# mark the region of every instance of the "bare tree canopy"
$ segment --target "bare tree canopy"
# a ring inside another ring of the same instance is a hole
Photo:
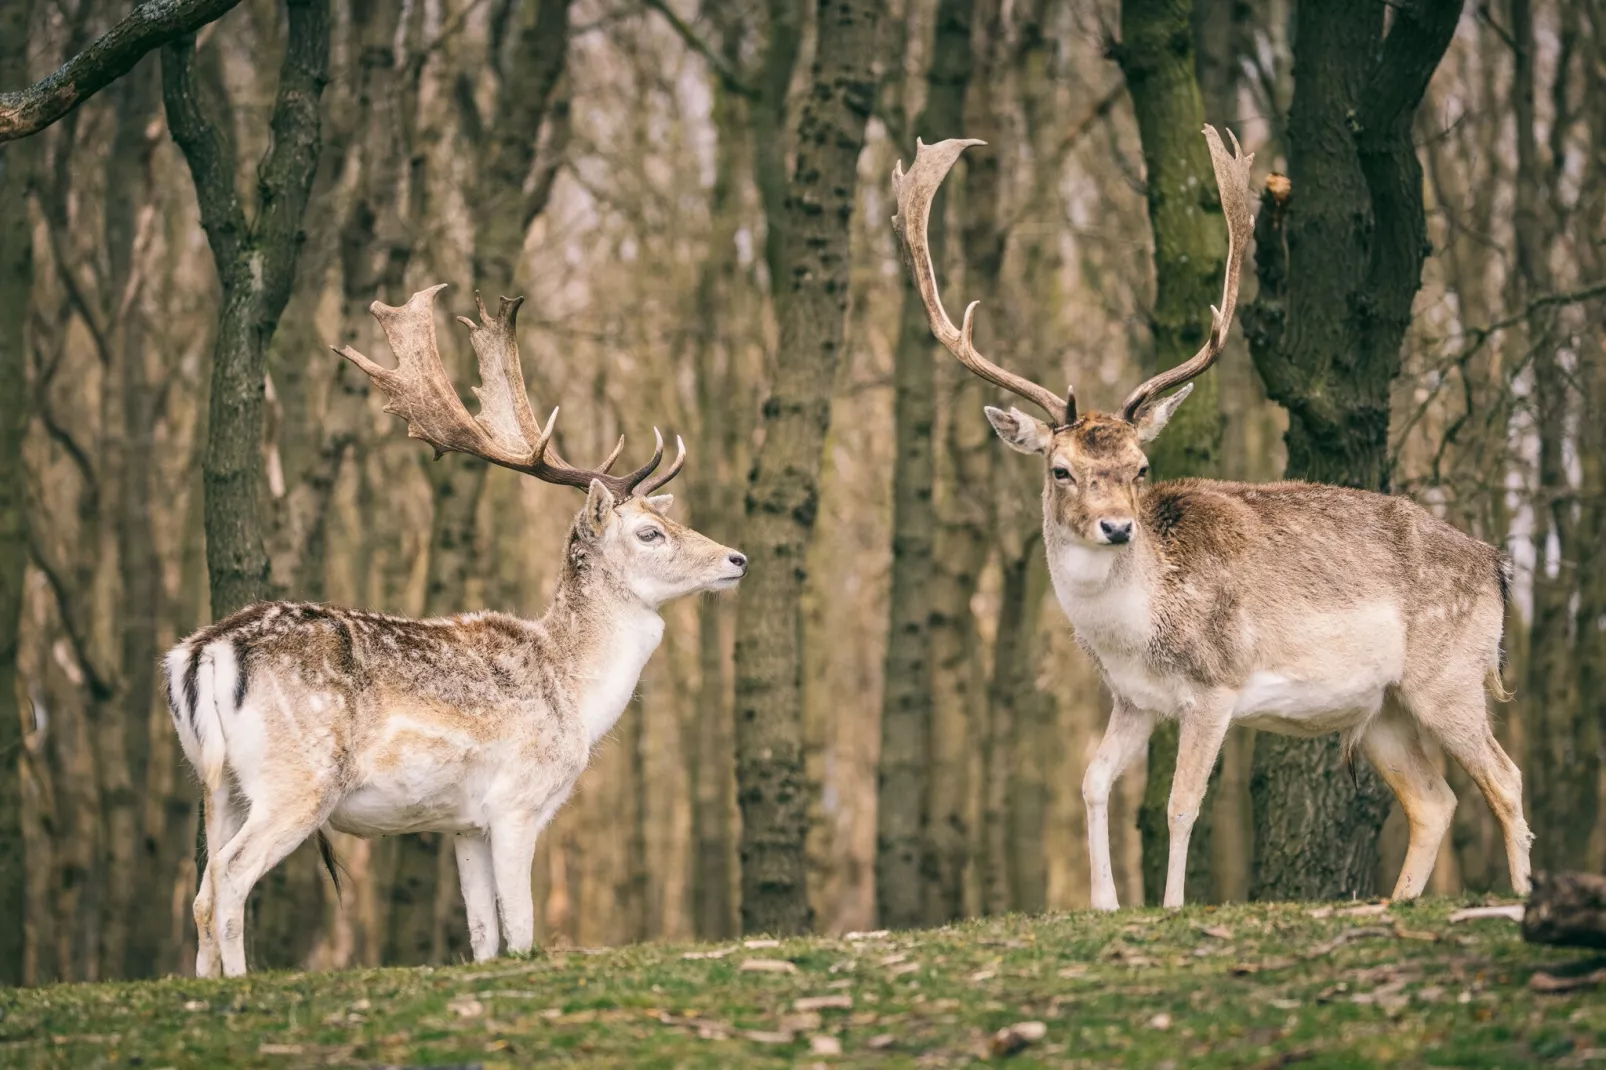
[[[38,133],[74,110],[102,89],[125,74],[148,52],[214,21],[235,7],[240,0],[148,0],[50,75],[25,89],[0,93],[0,143]]]

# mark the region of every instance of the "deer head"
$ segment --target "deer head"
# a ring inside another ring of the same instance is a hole
[[[470,416],[440,361],[435,330],[434,302],[444,283],[414,293],[406,304],[395,308],[376,301],[370,307],[398,361],[396,369],[382,367],[348,345],[334,350],[364,371],[388,399],[384,410],[404,417],[410,436],[431,444],[438,460],[446,451],[462,452],[547,482],[585,490],[588,498],[571,531],[570,564],[607,576],[650,607],[698,590],[731,588],[746,574],[746,556],[666,517],[674,496],[653,494],[679,472],[686,461],[684,442],[677,436],[677,455],[665,471],[657,472],[665,454],[662,434],[655,428],[655,451],[643,466],[622,476],[609,474],[625,447],[623,435],[599,468],[579,468],[563,460],[552,441],[559,409],[554,408],[544,427],[535,419],[525,387],[514,330],[521,299],[502,299],[494,317],[476,295],[480,323],[457,317],[468,329],[479,366],[481,385],[473,390],[481,405],[478,416]]]
[[[1244,155],[1231,131],[1232,153],[1228,153],[1214,127],[1204,126],[1230,237],[1221,306],[1212,308],[1212,329],[1206,343],[1192,358],[1145,381],[1129,394],[1118,415],[1094,412],[1078,415],[1074,386],[1063,395],[1002,369],[977,352],[972,341],[976,301],[968,306],[958,329],[946,314],[937,290],[927,235],[932,196],[965,148],[984,143],[971,139],[952,139],[928,146],[918,142],[915,160],[906,174],[899,161],[892,178],[899,211],[892,218],[935,336],[963,365],[982,378],[1038,405],[1050,416],[1046,421],[1014,409],[986,408],[985,413],[1002,440],[1015,450],[1044,457],[1044,520],[1081,543],[1116,547],[1130,542],[1137,532],[1138,498],[1149,468],[1143,445],[1156,437],[1191,391],[1191,380],[1209,368],[1219,356],[1231,324],[1245,249],[1253,229],[1250,171],[1254,154]]]

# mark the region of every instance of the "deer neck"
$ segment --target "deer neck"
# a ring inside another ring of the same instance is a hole
[[[1151,597],[1160,565],[1142,527],[1138,525],[1131,543],[1119,547],[1091,546],[1048,524],[1044,524],[1045,545],[1050,573],[1057,599],[1081,639],[1100,653],[1141,652],[1152,636]]]
[[[558,674],[569,690],[590,746],[613,729],[635,692],[642,671],[663,637],[664,621],[656,610],[633,595],[623,584],[596,565],[576,565],[571,561],[565,569],[550,609],[543,621],[556,650],[560,652]]]

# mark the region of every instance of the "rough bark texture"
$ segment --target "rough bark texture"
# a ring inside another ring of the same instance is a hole
[[[32,145],[11,145],[0,149],[0,311],[0,383],[11,384],[0,392],[0,985],[22,983],[25,940],[26,867],[22,823],[21,775],[23,716],[17,671],[19,633],[27,555],[24,467],[20,462],[29,415],[25,323],[33,276],[29,196],[34,153]],[[31,0],[0,5],[0,85],[26,79]]]
[[[971,863],[973,758],[985,721],[986,683],[979,636],[971,602],[992,547],[993,526],[991,466],[996,440],[980,413],[984,396],[983,382],[956,362],[938,353],[936,363],[938,396],[947,416],[936,463],[939,473],[930,630],[932,685],[931,774],[926,778],[929,879],[925,883],[925,924],[939,925],[965,915],[967,874]],[[965,163],[962,237],[966,297],[994,309],[1006,235],[1000,220],[999,152],[972,155]],[[973,64],[964,122],[967,135],[995,143],[999,124],[992,81],[1005,40],[997,0],[981,0],[973,10]],[[977,324],[977,343],[983,352],[997,353],[992,317]]]
[[[217,619],[266,595],[269,563],[262,541],[261,504],[263,477],[261,445],[265,352],[289,296],[304,235],[300,227],[320,148],[319,100],[327,77],[329,26],[328,0],[290,0],[288,41],[272,116],[272,146],[261,163],[257,218],[248,223],[235,185],[231,141],[205,112],[192,75],[195,42],[189,37],[163,47],[162,75],[168,125],[189,166],[221,286],[222,295],[211,382],[208,443],[203,468],[207,554],[212,616]]]
[[[131,70],[145,54],[183,35],[190,34],[231,10],[240,0],[149,0],[137,4],[128,16],[45,79],[23,90],[0,93],[0,142],[28,136],[59,120],[106,86]],[[27,78],[26,66],[6,79],[7,84]],[[26,16],[27,4],[10,5]]]
[[[1256,226],[1260,295],[1243,316],[1254,359],[1272,397],[1289,411],[1287,475],[1294,478],[1386,491],[1389,388],[1400,367],[1401,347],[1427,248],[1421,169],[1410,132],[1414,115],[1461,12],[1457,0],[1415,0],[1396,8],[1384,39],[1385,3],[1365,2],[1301,5],[1294,47],[1297,77],[1289,122],[1291,196],[1282,199],[1268,191]],[[1261,899],[1336,898],[1373,892],[1377,842],[1390,797],[1370,767],[1358,763],[1354,780],[1344,768],[1337,736],[1308,741],[1259,733],[1250,783],[1254,807],[1255,855],[1251,895]]]
[[[773,279],[779,314],[779,357],[771,393],[763,407],[764,440],[755,457],[748,483],[744,543],[754,567],[741,595],[737,631],[737,770],[742,820],[742,918],[744,931],[801,932],[812,924],[804,867],[807,797],[802,740],[802,592],[807,579],[806,554],[817,512],[822,449],[830,420],[831,391],[843,341],[849,287],[850,243],[858,160],[875,91],[874,62],[879,5],[861,0],[824,0],[818,11],[818,44],[810,92],[799,122],[796,167],[789,185],[779,260],[782,270]]]
[[[1606,949],[1606,876],[1583,873],[1539,873],[1534,874],[1533,887],[1522,922],[1522,936],[1527,942],[1555,945]]]
[[[900,328],[894,359],[895,459],[893,477],[892,574],[881,727],[882,740],[878,784],[876,883],[879,924],[893,928],[915,928],[925,917],[924,885],[935,877],[936,854],[931,845],[928,782],[933,700],[931,650],[935,537],[933,428],[936,418],[936,356],[923,300],[906,272]],[[926,102],[915,125],[915,135],[931,144],[962,131],[964,101],[971,68],[971,0],[942,0],[938,7]],[[933,204],[929,234],[930,250],[941,280],[946,237],[945,198],[940,191]]]
[[[1155,350],[1145,365],[1146,374],[1172,367],[1191,357],[1207,337],[1210,306],[1219,301],[1226,253],[1226,233],[1207,145],[1199,133],[1205,118],[1193,51],[1191,0],[1125,0],[1122,6],[1122,40],[1116,52],[1135,109],[1145,162],[1147,203],[1154,249],[1156,291],[1149,321]],[[1194,392],[1148,451],[1155,479],[1219,476],[1223,430],[1218,373],[1212,371],[1194,380]],[[1178,745],[1178,725],[1170,720],[1157,727],[1149,747],[1149,773],[1139,819],[1142,840],[1145,896],[1154,903],[1161,901],[1169,842],[1167,808]],[[1190,842],[1187,882],[1190,901],[1209,898],[1212,814],[1206,807],[1195,824]],[[1213,123],[1225,123],[1227,116],[1212,116]],[[1212,788],[1219,777],[1219,762],[1212,776]]]

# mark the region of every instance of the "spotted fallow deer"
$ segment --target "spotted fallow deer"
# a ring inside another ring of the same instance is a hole
[[[484,961],[499,950],[498,915],[510,951],[528,951],[533,941],[531,866],[537,836],[570,794],[594,744],[616,724],[664,630],[659,605],[689,593],[733,587],[748,570],[745,556],[667,518],[670,495],[654,495],[685,463],[684,446],[662,474],[663,438],[648,463],[624,476],[608,475],[624,441],[596,471],[572,467],[551,444],[557,411],[540,427],[527,399],[514,333],[518,302],[504,299],[493,317],[480,304],[480,324],[465,319],[480,366],[480,414],[471,418],[440,363],[434,324],[435,285],[397,307],[371,306],[399,362],[392,371],[348,347],[337,351],[369,375],[409,430],[437,450],[463,452],[551,483],[585,489],[586,503],[573,522],[553,603],[538,621],[489,612],[422,620],[309,604],[259,602],[203,629],[176,646],[165,659],[173,718],[186,756],[205,784],[208,861],[193,908],[199,936],[196,974],[244,974],[244,903],[255,882],[299,844],[328,826],[360,837],[430,830],[452,833],[474,957]]]
[[[1362,751],[1397,795],[1410,825],[1409,848],[1393,894],[1404,899],[1421,894],[1455,807],[1455,796],[1423,746],[1433,738],[1469,772],[1503,828],[1513,888],[1528,891],[1530,834],[1523,818],[1520,773],[1491,732],[1484,687],[1498,691],[1508,562],[1499,551],[1462,533],[1407,499],[1345,488],[1292,482],[1257,485],[1194,479],[1148,484],[1144,444],[1154,439],[1222,349],[1231,323],[1245,248],[1252,234],[1251,155],[1226,151],[1214,128],[1206,128],[1229,237],[1225,284],[1209,337],[1195,357],[1138,385],[1117,414],[1078,412],[1073,388],[1064,396],[990,363],[973,347],[973,302],[956,329],[940,302],[926,236],[932,196],[971,139],[920,145],[909,173],[895,168],[896,227],[936,338],[974,374],[1045,409],[1051,420],[988,406],[986,416],[1008,447],[1044,458],[1043,533],[1055,593],[1083,648],[1096,660],[1114,698],[1109,725],[1084,778],[1094,908],[1117,909],[1108,833],[1108,799],[1114,781],[1142,753],[1158,718],[1180,722],[1179,751],[1168,809],[1170,844],[1164,904],[1181,906],[1188,841],[1225,734],[1234,723],[1307,738],[1335,732]]]

